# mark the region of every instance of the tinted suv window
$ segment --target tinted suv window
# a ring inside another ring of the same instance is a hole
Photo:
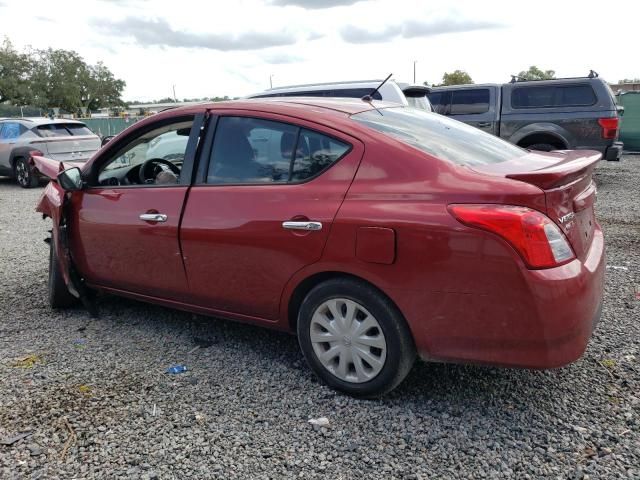
[[[451,115],[479,114],[488,112],[490,95],[489,89],[467,89],[463,90],[452,91],[451,106]]]
[[[308,179],[320,173],[348,152],[350,146],[324,135],[284,123],[247,117],[221,117],[217,125],[207,179],[207,183],[216,184],[255,184],[296,182]]]
[[[480,165],[497,163],[524,156],[526,151],[501,139],[458,121],[450,119],[444,116],[409,108],[386,108],[382,110],[383,115],[373,109],[353,115],[351,118],[385,134],[395,138],[433,156],[462,165]]]
[[[511,100],[512,108],[538,108],[561,107],[589,106],[595,104],[597,100],[594,91],[590,85],[575,85],[559,86],[552,85],[546,86],[517,87],[512,91]]]
[[[438,92],[430,92],[428,95],[429,101],[431,102],[434,112],[444,115],[449,115],[451,96],[451,92],[447,91],[440,91]]]

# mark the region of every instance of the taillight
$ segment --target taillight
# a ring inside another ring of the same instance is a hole
[[[449,210],[457,220],[466,225],[488,231],[500,236],[512,245],[530,268],[550,268],[566,263],[575,258],[573,251],[563,233],[555,223],[544,214],[526,207],[488,204],[482,205],[459,204],[449,206]]]
[[[602,131],[602,139],[614,139],[617,137],[619,125],[619,117],[612,117],[610,118],[602,118],[598,119],[598,122],[601,127]]]

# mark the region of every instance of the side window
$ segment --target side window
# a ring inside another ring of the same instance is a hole
[[[298,130],[295,126],[279,122],[245,117],[221,117],[217,124],[207,178],[207,183],[220,184],[286,183],[289,178],[289,172],[293,150]]]
[[[303,181],[319,174],[347,153],[350,149],[350,145],[318,133],[302,129],[299,138],[292,170],[292,181]]]
[[[207,184],[279,184],[304,181],[318,175],[346,154],[350,149],[350,145],[319,133],[304,129],[285,123],[254,118],[229,116],[219,118],[216,129],[207,178]]]
[[[489,106],[490,93],[489,89],[465,89],[452,92],[451,103],[451,115],[458,115],[479,114],[488,112]]]
[[[514,88],[511,99],[513,108],[538,108],[559,107],[588,106],[596,103],[596,97],[590,85],[578,85],[556,86],[541,86]]]
[[[428,95],[429,101],[431,102],[434,112],[439,114],[446,115],[450,114],[450,107],[451,91],[440,91],[438,92],[430,92]]]
[[[12,140],[16,139],[20,136],[22,132],[21,125],[17,123],[13,122],[4,123],[0,132],[0,139],[5,140]]]
[[[596,103],[596,97],[591,86],[587,85],[574,85],[576,86],[559,87],[559,106],[588,106]]]
[[[133,139],[116,153],[114,157],[101,167],[99,174],[99,183],[109,185],[153,185],[178,183],[186,151],[193,120],[184,120],[177,123],[162,126],[146,132]]]

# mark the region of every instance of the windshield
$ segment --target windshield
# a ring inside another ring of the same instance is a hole
[[[524,156],[527,151],[487,133],[458,121],[447,118],[438,114],[411,108],[398,107],[379,110],[370,110],[355,114],[351,118],[367,126],[397,139],[433,156],[461,165],[482,165],[498,163],[511,159]]]

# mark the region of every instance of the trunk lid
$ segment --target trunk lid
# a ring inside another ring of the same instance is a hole
[[[91,135],[84,136],[75,136],[55,138],[49,138],[32,142],[33,146],[40,149],[44,152],[46,149],[46,155],[50,158],[60,161],[70,161],[83,162],[88,160],[100,147],[101,142],[98,136]]]
[[[544,192],[547,216],[553,220],[563,231],[579,259],[584,259],[591,245],[596,225],[594,206],[596,199],[596,187],[592,177],[593,171],[597,163],[602,157],[601,153],[594,151],[556,151],[551,153],[533,152],[516,159],[500,163],[473,168],[483,173],[502,176],[537,186]]]

